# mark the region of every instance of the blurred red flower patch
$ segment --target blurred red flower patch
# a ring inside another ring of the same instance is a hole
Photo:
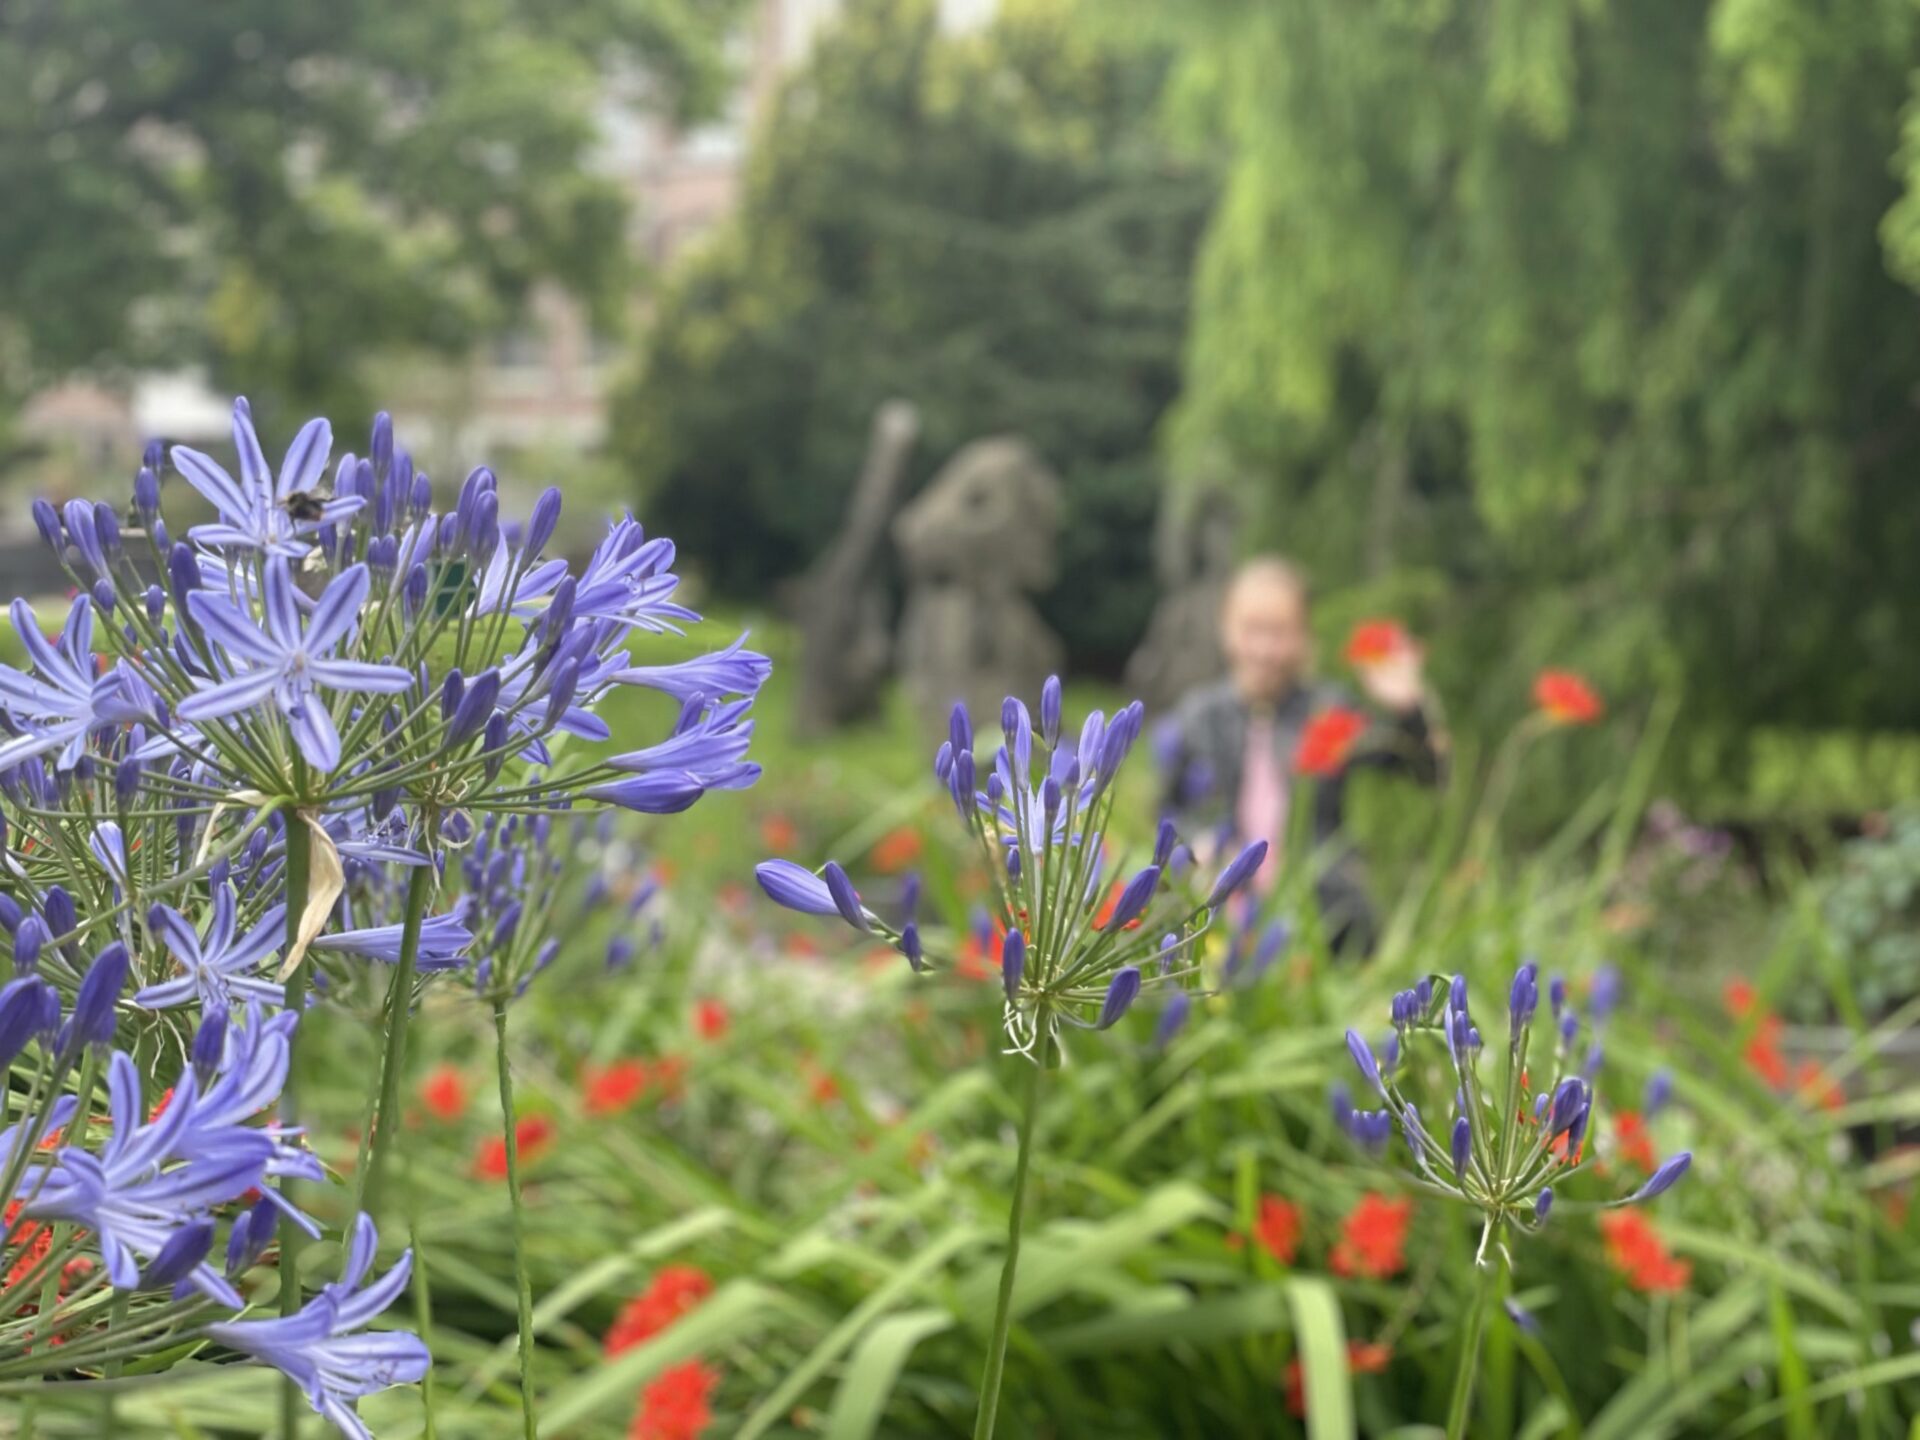
[[[1375,1192],[1364,1195],[1343,1223],[1341,1235],[1329,1255],[1329,1268],[1339,1277],[1389,1278],[1405,1268],[1404,1246],[1413,1207],[1410,1199],[1391,1199]]]
[[[443,1063],[434,1067],[420,1084],[419,1097],[429,1114],[438,1120],[449,1123],[460,1119],[465,1113],[469,1099],[467,1084],[459,1069],[450,1063]]]
[[[1651,1221],[1638,1211],[1628,1209],[1603,1213],[1598,1222],[1610,1263],[1622,1273],[1631,1287],[1645,1293],[1676,1293],[1685,1289],[1691,1278],[1691,1264],[1670,1254]]]
[[[590,1115],[608,1115],[618,1113],[630,1107],[644,1092],[651,1076],[645,1061],[634,1058],[622,1058],[604,1067],[584,1066],[581,1072],[581,1085],[584,1108]]]
[[[613,1356],[635,1347],[659,1334],[711,1295],[714,1287],[708,1273],[696,1267],[685,1265],[668,1265],[657,1271],[645,1292],[626,1303],[605,1335],[603,1342],[606,1355]]]
[[[1376,618],[1359,622],[1350,633],[1344,649],[1344,657],[1349,664],[1361,667],[1383,663],[1406,651],[1410,646],[1410,638],[1404,628],[1392,619]]]
[[[690,1361],[664,1370],[643,1390],[640,1407],[629,1432],[629,1440],[696,1440],[712,1421],[710,1399],[719,1382],[719,1371],[699,1361]]]
[[[1588,725],[1597,722],[1604,715],[1604,704],[1594,689],[1577,673],[1560,669],[1547,669],[1540,672],[1533,685],[1533,699],[1538,709],[1553,723],[1563,725]]]
[[[515,1137],[519,1164],[523,1167],[534,1162],[550,1145],[554,1132],[552,1122],[543,1115],[521,1117],[515,1124]],[[474,1164],[474,1171],[480,1178],[505,1179],[508,1171],[506,1145],[503,1137],[493,1136],[481,1142]]]
[[[1324,776],[1335,773],[1346,764],[1356,743],[1369,726],[1366,717],[1356,711],[1342,707],[1332,707],[1313,716],[1302,731],[1294,756],[1294,766],[1299,775]]]

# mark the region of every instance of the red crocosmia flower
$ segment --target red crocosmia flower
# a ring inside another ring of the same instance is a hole
[[[1611,1265],[1622,1273],[1631,1287],[1646,1293],[1676,1293],[1685,1289],[1691,1278],[1691,1264],[1670,1254],[1651,1222],[1639,1211],[1626,1209],[1604,1213],[1598,1221]]]
[[[1756,1002],[1757,994],[1752,982],[1739,978],[1727,981],[1723,991],[1723,1002],[1728,1014],[1735,1018],[1743,1018],[1751,1012]]]
[[[694,1015],[695,1030],[703,1040],[717,1041],[726,1035],[730,1027],[730,1012],[723,1002],[714,998],[705,998],[696,1003]]]
[[[1554,669],[1540,671],[1534,683],[1533,696],[1536,706],[1554,723],[1564,725],[1589,725],[1598,721],[1604,713],[1604,706],[1599,696],[1582,677],[1570,671]]]
[[[535,1115],[520,1118],[515,1124],[515,1138],[519,1164],[523,1167],[530,1164],[542,1154],[551,1142],[553,1135],[552,1122],[543,1116]],[[482,1178],[505,1179],[507,1174],[506,1146],[503,1137],[495,1136],[483,1141],[477,1153],[474,1165],[475,1173]]]
[[[1786,1089],[1789,1082],[1789,1068],[1780,1047],[1780,1038],[1783,1027],[1779,1017],[1764,1013],[1743,1051],[1746,1063],[1763,1082],[1775,1089]]]
[[[591,1115],[608,1115],[622,1112],[638,1100],[648,1084],[649,1072],[646,1062],[633,1058],[622,1058],[602,1068],[593,1066],[583,1067],[581,1079],[584,1107]]]
[[[1283,1198],[1271,1194],[1261,1197],[1258,1217],[1253,1228],[1254,1237],[1275,1260],[1284,1265],[1291,1265],[1302,1233],[1302,1220],[1298,1208]]]
[[[684,1265],[668,1265],[657,1271],[645,1292],[626,1303],[603,1339],[607,1356],[613,1356],[643,1343],[665,1330],[711,1295],[714,1286],[707,1273],[696,1267]]]
[[[1826,1073],[1823,1067],[1815,1060],[1808,1059],[1798,1062],[1793,1071],[1793,1091],[1805,1103],[1829,1111],[1841,1109],[1845,1102],[1845,1094],[1839,1083]]]
[[[442,1063],[434,1068],[421,1084],[419,1095],[428,1112],[440,1121],[450,1123],[459,1120],[465,1112],[469,1098],[467,1084],[458,1068],[448,1063]]]
[[[39,1263],[51,1251],[52,1237],[50,1226],[27,1220],[12,1237],[16,1248],[14,1261],[7,1269],[4,1285],[0,1285],[0,1292],[11,1289],[32,1274]],[[6,1205],[3,1218],[4,1228],[10,1230],[19,1219],[22,1202],[14,1201]],[[0,1303],[0,1315],[13,1313],[10,1302]]]
[[[1345,765],[1355,744],[1368,728],[1367,717],[1354,710],[1336,706],[1320,712],[1309,720],[1300,737],[1294,757],[1294,768],[1300,775],[1325,776],[1335,773]]]
[[[1622,1162],[1650,1172],[1656,1168],[1658,1162],[1651,1137],[1640,1114],[1630,1110],[1622,1110],[1615,1113],[1613,1120],[1615,1153]]]
[[[629,1440],[696,1440],[712,1421],[710,1399],[720,1380],[719,1371],[699,1361],[690,1361],[662,1371],[642,1392],[641,1403],[629,1433]]]
[[[1395,620],[1376,618],[1360,622],[1351,631],[1344,650],[1345,659],[1354,666],[1362,667],[1380,664],[1405,652],[1412,644],[1406,632]]]
[[[912,826],[899,826],[884,836],[873,847],[870,858],[874,868],[883,874],[896,874],[914,864],[922,854],[923,844],[920,832]]]
[[[1392,1357],[1392,1348],[1385,1344],[1355,1340],[1349,1341],[1347,1356],[1349,1373],[1355,1375],[1384,1372]],[[1306,1401],[1303,1367],[1299,1357],[1289,1360],[1285,1373],[1286,1401],[1289,1412],[1297,1417],[1305,1417]]]
[[[775,853],[791,852],[798,847],[798,832],[792,821],[784,815],[775,813],[764,817],[760,823],[760,836],[764,848]]]
[[[1361,1277],[1384,1280],[1405,1268],[1404,1246],[1413,1206],[1410,1199],[1392,1199],[1377,1193],[1368,1193],[1344,1220],[1341,1235],[1329,1255],[1329,1266],[1335,1274],[1345,1278]]]

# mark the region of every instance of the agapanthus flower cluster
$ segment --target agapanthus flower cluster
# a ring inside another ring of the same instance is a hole
[[[1007,1032],[1013,1050],[1040,1060],[1068,1028],[1107,1029],[1123,1017],[1147,989],[1184,988],[1198,975],[1199,944],[1230,896],[1247,883],[1264,859],[1266,844],[1257,841],[1232,860],[1199,899],[1188,883],[1193,862],[1168,821],[1162,821],[1146,862],[1130,867],[1117,861],[1109,839],[1118,775],[1141,731],[1143,709],[1137,701],[1109,717],[1095,710],[1074,737],[1063,730],[1062,686],[1056,676],[1044,686],[1037,720],[1017,696],[1005,700],[1000,716],[1003,741],[981,775],[969,711],[957,704],[933,767],[991,876]],[[843,866],[829,860],[817,874],[783,859],[758,866],[760,885],[777,903],[808,914],[837,915],[856,930],[885,937],[920,971],[930,963],[914,910],[918,891],[909,885],[897,927],[863,904]]]
[[[42,1107],[85,1079],[71,1058],[33,1065],[23,1045],[73,1010],[43,1050],[68,1058],[119,1041],[159,1073],[192,1068],[156,1125],[207,1123],[218,1088],[200,1050],[286,1049],[303,1006],[382,973],[384,1038],[363,1133],[391,1137],[416,975],[475,966],[482,991],[523,983],[540,962],[533,915],[508,916],[503,892],[531,876],[485,874],[456,909],[449,854],[464,846],[487,862],[595,808],[673,814],[710,791],[753,784],[750,705],[770,666],[742,643],[672,664],[650,664],[635,643],[699,620],[677,597],[673,544],[617,518],[581,564],[551,554],[562,509],[557,487],[540,495],[523,525],[504,518],[494,473],[472,471],[448,510],[378,416],[366,456],[333,457],[327,421],[302,426],[277,467],[269,465],[245,401],[234,405],[232,466],[189,447],[149,448],[128,504],[35,501],[32,518],[76,589],[57,619],[12,602],[24,665],[0,667],[0,943],[17,976],[0,1033],[0,1077]],[[213,1191],[187,1186],[201,1149],[173,1158],[156,1149],[171,1131],[135,1132],[116,1064],[109,1149],[34,1165],[37,1196],[6,1223],[35,1226],[35,1243],[78,1229],[100,1239],[113,1286],[135,1273],[192,1282],[210,1304],[239,1298],[195,1248]],[[336,1423],[349,1425],[353,1365],[378,1353],[358,1332],[405,1281],[405,1270],[363,1290],[373,1240],[357,1233],[345,1278],[305,1305],[289,1285],[278,1321],[221,1321],[220,1343],[279,1364]],[[320,1171],[291,1137],[253,1118],[279,1094],[279,1083],[238,1093],[227,1113],[244,1132],[220,1158],[242,1177],[268,1142],[259,1175],[314,1183]],[[678,713],[659,742],[613,754],[598,704],[626,686],[668,695]],[[118,1172],[197,1199],[189,1228],[159,1234],[144,1198],[129,1229],[110,1212]],[[203,511],[183,527],[163,513],[168,497]],[[412,1353],[381,1357],[378,1374],[404,1378]],[[280,1245],[289,1258],[303,1231],[289,1207]],[[270,1209],[247,1228],[263,1248]]]
[[[1347,1031],[1347,1044],[1366,1091],[1382,1104],[1378,1111],[1337,1104],[1339,1122],[1367,1148],[1382,1152],[1396,1126],[1411,1151],[1420,1183],[1464,1201],[1484,1217],[1480,1258],[1509,1231],[1531,1232],[1548,1223],[1557,1190],[1587,1165],[1602,1052],[1597,1039],[1582,1046],[1582,1026],[1561,979],[1549,980],[1551,1052],[1537,1052],[1533,1041],[1540,998],[1538,965],[1527,960],[1518,967],[1509,989],[1504,1063],[1487,1060],[1484,1038],[1470,1008],[1465,977],[1428,976],[1392,998],[1392,1032],[1381,1054],[1357,1031]],[[1430,1076],[1422,1050],[1431,1044],[1444,1048],[1452,1094],[1424,1113],[1408,1094],[1411,1085]],[[1652,1199],[1672,1187],[1688,1170],[1692,1155],[1683,1151],[1658,1164],[1640,1188],[1606,1203],[1625,1206]],[[1588,1005],[1597,1025],[1618,1003],[1618,979],[1609,970],[1597,978]]]
[[[427,1350],[412,1333],[368,1329],[407,1284],[408,1255],[363,1291],[377,1245],[371,1220],[359,1216],[346,1275],[291,1315],[271,1320],[249,1318],[244,1286],[281,1231],[292,1226],[318,1235],[318,1226],[280,1192],[285,1179],[323,1180],[318,1161],[267,1115],[286,1081],[296,1015],[251,1004],[239,1010],[209,1007],[169,1090],[156,1094],[144,1087],[135,1060],[113,1045],[115,1014],[130,969],[126,948],[113,940],[86,965],[70,1012],[40,975],[24,972],[0,991],[0,1059],[17,1081],[0,1099],[0,1194],[6,1200],[0,1254],[0,1379],[82,1375],[202,1340],[273,1366],[297,1382],[314,1408],[350,1437],[368,1436],[352,1407],[361,1396],[423,1376]],[[104,1081],[107,1111],[95,1114],[96,1089]]]
[[[161,454],[150,450],[128,511],[100,502],[35,503],[35,521],[78,589],[52,639],[24,600],[12,605],[27,668],[0,667],[0,772],[16,832],[9,858],[35,896],[61,882],[88,913],[144,920],[157,899],[180,915],[172,938],[214,926],[221,887],[198,884],[214,860],[238,861],[258,830],[278,857],[289,821],[305,826],[328,875],[361,844],[388,861],[429,862],[445,828],[491,810],[556,811],[592,802],[655,814],[683,810],[707,790],[752,784],[750,702],[770,667],[741,644],[671,665],[639,664],[634,637],[680,629],[699,617],[678,600],[672,543],[618,519],[581,567],[547,554],[560,517],[560,490],[544,492],[524,526],[503,520],[495,475],[476,469],[446,513],[380,416],[366,458],[345,454],[328,470],[332,431],[321,419],[302,427],[277,471],[268,465],[244,400],[233,412],[237,473],[187,446],[172,449],[173,468],[213,509],[213,519],[174,534],[162,512]],[[679,719],[660,743],[611,755],[582,754],[611,736],[595,705],[625,685],[666,693],[680,704]],[[233,907],[240,940],[253,932],[244,904]],[[104,845],[86,843],[103,823],[116,826]]]
[[[609,839],[604,824],[593,825],[585,815],[567,817],[494,813],[486,815],[458,857],[462,892],[452,915],[475,935],[471,979],[479,998],[504,1002],[518,998],[559,953],[562,945],[550,922],[557,904],[566,903],[568,925],[576,925],[592,910],[610,902],[609,892],[592,863]],[[590,873],[582,884],[572,884],[584,868]]]

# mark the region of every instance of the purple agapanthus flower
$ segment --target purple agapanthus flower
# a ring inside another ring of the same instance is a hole
[[[305,518],[297,518],[288,505],[290,498],[315,490],[326,468],[332,444],[331,424],[324,419],[313,419],[301,428],[284,457],[277,478],[268,467],[245,398],[235,400],[232,431],[241,473],[237,482],[223,467],[202,452],[179,445],[170,452],[177,470],[219,511],[220,522],[195,526],[188,533],[192,540],[204,546],[249,548],[289,559],[301,559],[312,549],[305,537],[358,511],[364,503],[363,496],[347,495],[325,500]]]
[[[273,1366],[300,1385],[313,1409],[354,1440],[372,1440],[371,1433],[352,1408],[357,1399],[394,1385],[420,1381],[432,1359],[419,1337],[406,1331],[369,1332],[366,1327],[404,1292],[410,1275],[411,1251],[406,1251],[382,1279],[363,1286],[377,1251],[377,1234],[371,1219],[362,1213],[356,1222],[341,1280],[327,1286],[295,1314],[278,1318],[221,1322],[208,1327],[209,1336],[221,1344]]]
[[[402,667],[333,658],[333,651],[351,635],[369,591],[370,575],[364,563],[351,566],[327,584],[303,629],[290,569],[284,556],[275,554],[265,563],[264,629],[227,597],[198,589],[187,597],[191,616],[230,659],[246,667],[182,700],[176,709],[183,719],[198,721],[228,716],[271,699],[287,718],[302,756],[320,771],[332,771],[340,761],[340,737],[327,706],[317,693],[319,687],[348,692],[397,693],[410,687],[414,678]]]
[[[609,765],[635,774],[633,778],[590,787],[586,795],[644,813],[676,813],[689,807],[709,789],[744,789],[757,782],[762,768],[744,759],[754,726],[748,715],[751,702],[743,699],[708,708],[697,695],[686,703],[674,734],[656,745],[610,758]]]
[[[301,1018],[291,1010],[268,1014],[257,1005],[248,1006],[246,1024],[224,1026],[224,1059],[216,1079],[195,1099],[189,1122],[191,1134],[243,1126],[269,1141],[264,1173],[269,1177],[323,1180],[326,1174],[317,1157],[293,1140],[298,1133],[275,1122],[259,1123],[258,1118],[282,1092],[290,1063],[291,1037]],[[315,1236],[320,1228],[282,1196],[278,1188],[264,1187],[263,1197]]]
[[[755,695],[771,671],[771,662],[766,656],[744,649],[744,635],[722,650],[670,665],[627,667],[612,677],[619,682],[660,690],[683,702],[702,696]]]
[[[243,934],[237,933],[235,892],[229,883],[214,888],[212,916],[203,937],[180,912],[164,904],[155,904],[148,913],[148,928],[164,945],[181,968],[181,974],[139,990],[133,1002],[148,1009],[164,1009],[197,1001],[205,1008],[232,1008],[236,1001],[259,1001],[278,1006],[285,1004],[283,984],[254,972],[275,952],[285,933],[285,903],[273,905]]]
[[[420,928],[416,967],[423,971],[456,968],[464,962],[464,952],[475,937],[455,914],[448,913],[425,918]],[[318,937],[310,947],[317,951],[349,954],[390,964],[398,964],[404,928],[400,923],[331,933]]]
[[[195,1086],[190,1072],[181,1078],[166,1109],[152,1123],[143,1123],[140,1084],[132,1060],[116,1051],[109,1066],[111,1128],[97,1155],[71,1146],[60,1148],[46,1168],[30,1167],[18,1186],[29,1218],[77,1223],[96,1236],[110,1281],[118,1288],[133,1289],[140,1283],[141,1258],[154,1259],[178,1229],[262,1183],[275,1143],[264,1131],[237,1125],[194,1125]],[[228,1281],[204,1261],[191,1273],[192,1288],[237,1309],[244,1302]]]
[[[97,728],[151,717],[153,708],[147,687],[121,663],[99,675],[93,647],[93,608],[88,596],[76,597],[57,644],[47,642],[32,608],[19,598],[12,602],[12,625],[34,668],[33,675],[0,664],[0,707],[16,734],[0,743],[0,771],[57,750],[56,765],[61,770],[71,769],[83,755],[88,737]]]

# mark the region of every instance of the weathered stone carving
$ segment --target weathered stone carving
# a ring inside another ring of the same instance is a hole
[[[868,716],[875,710],[887,675],[891,651],[885,546],[887,529],[897,510],[908,459],[919,431],[918,413],[908,401],[891,400],[879,407],[874,416],[867,454],[839,536],[795,587],[792,604],[801,630],[795,725],[804,733],[815,734]]]
[[[894,536],[902,557],[908,593],[897,645],[897,670],[909,695],[931,728],[944,728],[953,701],[963,698],[982,722],[991,725],[1006,694],[1036,695],[1047,676],[1062,667],[1063,645],[1039,616],[1029,597],[1047,590],[1055,579],[1056,541],[1062,506],[1059,481],[1030,445],[1015,436],[975,440],[956,453],[894,523]]]
[[[1163,512],[1156,539],[1156,565],[1161,592],[1144,639],[1127,662],[1126,687],[1157,711],[1171,706],[1190,689],[1218,678],[1225,668],[1219,645],[1219,613],[1235,566],[1237,513],[1231,500],[1221,491],[1210,490],[1191,503],[1177,508],[1171,500]]]

